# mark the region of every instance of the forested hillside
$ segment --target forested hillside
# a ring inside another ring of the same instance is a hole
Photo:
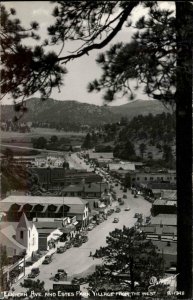
[[[140,115],[129,121],[125,118],[121,118],[121,122],[112,124],[106,124],[97,132],[92,132],[87,135],[82,147],[89,148],[95,147],[95,151],[113,151],[115,157],[127,160],[163,160],[169,167],[174,166],[175,162],[175,133],[176,129],[175,124],[175,115],[163,113],[155,116],[151,114],[144,116]]]

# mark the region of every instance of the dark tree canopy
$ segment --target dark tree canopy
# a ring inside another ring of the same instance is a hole
[[[107,246],[100,249],[98,253],[103,259],[104,263],[99,272],[97,272],[91,275],[90,286],[95,290],[99,290],[108,284],[110,289],[111,284],[118,285],[123,281],[123,277],[116,275],[124,274],[129,277],[130,284],[127,285],[126,290],[134,291],[136,284],[138,285],[137,289],[145,292],[150,284],[150,279],[153,275],[159,280],[164,274],[163,260],[160,255],[156,252],[156,248],[150,241],[145,239],[144,233],[138,231],[134,228],[128,228],[124,226],[123,229],[116,229],[110,233],[106,240]]]
[[[39,91],[43,99],[47,97],[51,94],[52,88],[61,86],[63,80],[63,76],[66,72],[66,69],[58,64],[58,56],[53,52],[46,52],[42,46],[29,47],[24,44],[27,37],[38,41],[39,37],[36,33],[38,26],[37,22],[32,22],[29,28],[23,28],[19,19],[13,17],[16,13],[14,9],[11,9],[9,13],[2,4],[1,6],[1,26],[0,30],[1,46],[1,60],[2,64],[1,75],[1,91],[2,99],[6,94],[10,93],[14,99],[21,97],[25,98]],[[25,107],[21,105],[17,104],[15,108],[16,111],[25,111]]]
[[[43,99],[49,97],[54,87],[60,87],[63,83],[63,76],[67,70],[60,65],[87,54],[94,49],[101,49],[109,43],[122,28],[124,24],[137,28],[129,44],[119,43],[114,45],[104,54],[100,54],[97,59],[97,63],[101,66],[103,73],[99,80],[94,80],[88,87],[89,91],[96,91],[105,90],[104,100],[112,101],[117,93],[130,94],[130,99],[134,98],[135,94],[130,85],[131,80],[136,80],[136,91],[142,82],[145,87],[145,92],[149,97],[174,104],[176,83],[176,61],[177,57],[176,38],[176,19],[172,11],[160,8],[157,1],[52,1],[56,5],[53,12],[56,22],[48,27],[48,39],[43,42],[41,46],[29,47],[25,46],[25,39],[29,37],[36,40],[40,38],[36,33],[39,26],[36,22],[31,22],[31,27],[26,29],[21,26],[20,20],[11,17],[15,14],[15,10],[8,11],[1,5],[1,28],[0,32],[2,44],[2,77],[1,88],[2,96],[10,92],[14,99],[22,96],[27,97],[39,91]],[[133,9],[140,4],[145,7],[149,7],[149,14],[138,20],[136,24],[132,24],[129,17]],[[67,41],[78,41],[79,46],[69,55],[65,55]],[[49,51],[49,46],[61,45],[61,51],[57,54]],[[192,22],[190,18],[188,30],[192,30]],[[193,9],[189,1],[189,9]]]
[[[192,54],[193,32],[193,6],[191,1],[175,1],[176,16],[174,17],[169,10],[159,10],[158,1],[96,1],[86,0],[84,1],[57,1],[53,14],[55,18],[55,24],[51,25],[48,30],[50,38],[41,45],[33,48],[27,47],[24,42],[26,37],[37,38],[35,31],[38,27],[37,23],[32,23],[30,28],[26,30],[21,25],[19,20],[11,18],[15,11],[7,12],[5,8],[1,5],[1,23],[0,34],[2,47],[1,52],[2,67],[1,72],[1,89],[2,97],[9,92],[16,99],[21,96],[25,98],[39,91],[45,100],[51,94],[52,88],[61,86],[63,82],[63,76],[67,70],[60,65],[87,54],[94,49],[100,49],[109,44],[125,24],[131,26],[128,20],[134,8],[141,4],[149,8],[149,17],[140,19],[136,25],[138,30],[129,44],[120,43],[112,46],[105,54],[101,54],[97,60],[103,71],[102,78],[93,82],[89,86],[89,91],[105,89],[104,99],[112,101],[117,93],[130,94],[132,100],[135,92],[130,88],[130,80],[136,80],[136,90],[141,82],[145,85],[145,93],[153,98],[172,105],[176,104],[176,121],[177,127],[176,144],[177,154],[178,224],[178,290],[185,290],[185,299],[192,297],[192,203],[192,171],[191,166],[192,152]],[[70,54],[64,53],[66,41],[80,41],[80,46]],[[59,54],[49,51],[49,45],[61,44],[61,50]],[[18,105],[17,110],[25,110],[24,105]]]

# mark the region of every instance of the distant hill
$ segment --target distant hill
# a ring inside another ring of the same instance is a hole
[[[48,123],[53,122],[57,124],[69,124],[74,123],[78,125],[94,125],[103,124],[109,122],[118,122],[121,116],[120,116],[111,112],[108,107],[104,106],[98,106],[90,104],[67,100],[65,101],[59,101],[51,99],[47,99],[46,101],[42,101],[37,98],[31,98],[26,101],[26,105],[29,111],[23,116],[22,120],[24,121]],[[12,119],[14,115],[13,105],[2,106],[2,121],[5,120]]]
[[[25,122],[37,122],[48,123],[52,122],[63,125],[69,124],[69,125],[73,123],[78,125],[88,125],[92,126],[101,125],[107,123],[112,123],[116,122],[120,120],[122,116],[126,116],[130,119],[140,114],[145,115],[151,113],[154,115],[167,111],[162,104],[157,101],[144,101],[140,100],[136,101],[123,105],[114,107],[106,106],[100,106],[84,103],[77,102],[72,100],[60,101],[49,99],[43,102],[38,98],[31,98],[26,101],[26,105],[29,111],[23,116],[22,120]],[[15,114],[14,109],[12,105],[1,105],[1,121],[9,120],[13,119]]]
[[[141,115],[145,116],[149,114],[150,113],[152,113],[152,115],[156,115],[161,113],[164,112],[168,113],[172,113],[171,109],[172,108],[168,109],[160,102],[155,100],[136,100],[123,105],[117,106],[113,106],[109,107],[110,111],[116,114],[118,114],[127,117],[129,120],[136,116]]]

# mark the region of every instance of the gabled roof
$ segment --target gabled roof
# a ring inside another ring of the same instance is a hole
[[[17,228],[24,228],[28,229],[32,227],[32,225],[28,220],[25,214],[26,213],[23,213],[19,221]]]
[[[24,251],[26,249],[23,245],[16,241],[16,239],[14,237],[16,234],[15,228],[11,225],[8,225],[8,226],[0,230],[0,239],[3,245],[5,245],[7,249],[7,252],[8,256],[12,255],[12,253],[11,249],[16,249],[20,252]]]

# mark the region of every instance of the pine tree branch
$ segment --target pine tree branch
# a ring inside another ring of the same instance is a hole
[[[116,35],[121,29],[124,23],[127,19],[134,7],[136,7],[139,3],[139,1],[135,2],[129,3],[127,7],[125,8],[120,20],[117,25],[109,35],[100,43],[95,43],[89,46],[88,46],[83,49],[78,53],[62,57],[58,58],[58,61],[63,61],[62,64],[65,63],[66,63],[71,60],[82,56],[89,53],[92,50],[97,49],[101,49],[109,43]]]

